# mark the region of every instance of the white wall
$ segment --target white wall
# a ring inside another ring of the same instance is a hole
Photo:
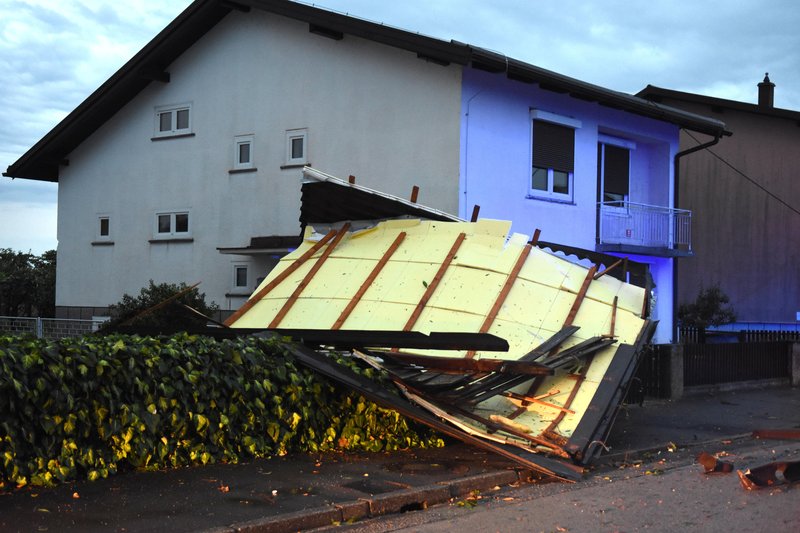
[[[118,301],[124,292],[135,293],[152,278],[157,282],[202,282],[201,290],[224,309],[240,305],[241,298],[230,302],[224,295],[232,289],[233,263],[247,262],[262,270],[266,259],[220,254],[216,248],[246,246],[252,236],[299,234],[300,168],[283,170],[286,129],[307,128],[309,163],[326,172],[344,177],[354,173],[360,184],[407,197],[413,185],[421,186],[419,202],[451,212],[458,210],[459,137],[461,68],[440,66],[417,59],[416,55],[353,37],[337,41],[309,33],[308,25],[255,10],[248,14],[232,13],[168,68],[172,80],[166,84],[154,82],[70,155],[70,165],[62,168],[59,191],[57,306],[104,306]],[[153,141],[155,106],[191,102],[193,137]],[[156,210],[190,209],[193,243],[151,244]],[[255,173],[228,174],[233,164],[233,139],[241,134],[254,134]],[[110,215],[113,246],[93,246],[99,213]]]

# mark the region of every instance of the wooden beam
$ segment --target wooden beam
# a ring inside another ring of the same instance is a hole
[[[348,180],[349,183],[351,184],[355,184],[356,180],[356,177],[353,175],[349,175]]]
[[[350,224],[346,222],[339,230],[329,245],[328,245],[309,271],[267,327],[270,329],[277,328],[280,323],[292,307],[302,292],[322,266],[350,228]]]
[[[480,210],[480,205],[475,204],[473,208],[472,214],[470,220],[472,222],[477,222]]]
[[[448,253],[431,282],[427,286],[426,290],[419,302],[404,326],[403,331],[411,331],[422,312],[424,308],[438,286],[466,236],[466,233],[460,233]]]
[[[517,279],[520,271],[529,255],[532,245],[528,243],[521,251],[514,265],[489,312],[479,330],[479,333],[487,333],[508,296],[513,285]],[[466,353],[466,358],[471,359],[475,356],[476,352],[471,350]]]
[[[335,231],[331,229],[322,239],[316,243],[300,257],[294,260],[292,264],[279,274],[270,282],[247,300],[234,314],[224,321],[225,326],[229,326],[260,301],[266,295],[296,270],[326,244],[337,235]]]
[[[611,322],[609,335],[613,338],[615,335],[615,325],[617,309],[618,301],[618,296],[615,296],[613,301],[612,310]]]
[[[563,325],[564,327],[572,324],[578,312],[588,290],[589,285],[591,282],[597,269],[597,265],[593,265],[589,270],[581,286],[574,302]]]
[[[436,356],[425,356],[401,353],[385,353],[381,356],[407,364],[444,372],[471,373],[486,373],[491,372],[530,375],[552,375],[554,370],[544,365],[530,361],[526,361],[495,359],[485,359],[475,360],[452,357]]]
[[[419,192],[419,187],[415,185],[414,185],[412,189],[410,200],[411,203],[417,203],[418,196]]]
[[[595,275],[593,279],[596,280],[603,276],[613,269],[622,264],[623,260],[619,259],[610,266],[607,268],[601,271],[596,274]]]
[[[535,231],[533,236],[530,242],[533,246],[537,246],[540,237],[541,231],[538,227]]]
[[[356,293],[342,312],[333,325],[331,329],[336,330],[340,329],[368,289],[380,273],[389,260],[399,247],[406,236],[406,232],[401,232],[386,251],[362,284]]]

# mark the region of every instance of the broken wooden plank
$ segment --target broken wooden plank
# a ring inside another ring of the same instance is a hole
[[[492,372],[531,375],[553,375],[552,369],[536,362],[528,361],[493,359],[480,359],[480,360],[432,356],[420,356],[411,354],[391,352],[380,355],[404,363],[440,371],[467,373],[487,373]]]

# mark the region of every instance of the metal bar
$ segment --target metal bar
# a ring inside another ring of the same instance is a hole
[[[425,292],[414,310],[404,326],[403,331],[410,331],[413,327],[421,314],[424,308],[436,289],[466,236],[466,233],[460,233],[451,248],[440,267],[435,275],[433,280],[429,283]]]
[[[270,282],[247,300],[234,314],[224,321],[225,326],[229,326],[260,301],[267,294],[295,271],[307,260],[332,239],[336,234],[335,230],[330,230],[324,237],[298,258],[293,261],[292,264],[279,274]]]
[[[326,248],[300,283],[270,323],[267,329],[272,329],[277,328],[280,323],[292,307],[302,292],[322,266],[350,228],[350,224],[346,223],[341,227],[332,241]]]
[[[406,232],[401,232],[386,251],[373,269],[364,281],[356,293],[342,312],[333,325],[331,329],[336,330],[340,329],[366,292],[385,266],[389,260],[399,247],[406,236]]]
[[[513,285],[516,281],[521,270],[530,252],[532,246],[529,242],[521,251],[514,265],[489,312],[479,330],[480,333],[487,333],[508,296]],[[476,352],[471,350],[466,353],[466,358],[470,359],[474,358]]]

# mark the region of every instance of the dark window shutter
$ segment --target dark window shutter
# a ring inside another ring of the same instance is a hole
[[[605,145],[604,170],[604,188],[606,192],[622,195],[629,195],[629,174],[630,162],[629,164],[630,152],[628,149],[607,144]]]
[[[534,119],[533,124],[533,166],[544,168],[549,168],[566,172],[574,172],[574,132],[572,128],[540,121]]]

